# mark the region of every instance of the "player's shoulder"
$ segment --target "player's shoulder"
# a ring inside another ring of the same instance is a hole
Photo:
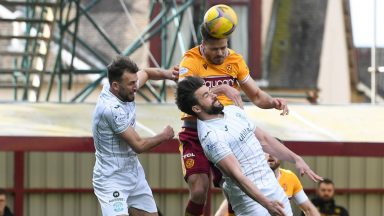
[[[241,108],[235,105],[227,105],[226,107],[225,105],[223,112],[226,114],[238,117],[244,120],[245,120],[246,116],[245,111]]]
[[[212,137],[214,131],[212,127],[210,127],[207,123],[203,121],[198,119],[197,122],[197,126],[198,136],[201,142],[203,142],[212,138],[209,137]]]
[[[239,107],[235,105],[228,105],[226,106],[225,106],[223,111],[226,112],[232,112],[241,111],[243,110]]]
[[[200,59],[202,56],[200,52],[200,50],[199,46],[195,46],[197,47],[194,47],[186,51],[183,56],[183,60],[186,59]]]
[[[279,168],[279,170],[281,174],[281,175],[285,175],[285,176],[293,178],[297,178],[296,174],[290,170],[281,168]]]
[[[243,60],[243,56],[235,51],[231,49],[228,48],[229,56],[228,54],[228,59],[231,60],[238,61]]]

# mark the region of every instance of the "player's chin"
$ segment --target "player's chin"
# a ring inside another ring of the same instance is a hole
[[[220,65],[224,63],[224,57],[215,57],[211,59],[211,62],[216,65]]]

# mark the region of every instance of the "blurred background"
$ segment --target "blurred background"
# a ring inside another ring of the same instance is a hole
[[[272,96],[286,98],[292,111],[288,117],[280,117],[278,111],[264,111],[250,105],[245,109],[259,125],[283,140],[292,149],[299,154],[321,175],[333,179],[335,183],[337,203],[347,208],[352,216],[371,215],[384,215],[384,135],[382,131],[384,119],[384,15],[378,8],[384,8],[384,0],[232,0],[212,1],[192,0],[54,0],[0,0],[0,188],[5,188],[8,193],[8,204],[16,216],[29,215],[101,215],[100,208],[93,192],[91,180],[94,161],[94,151],[91,130],[91,117],[97,97],[106,79],[105,67],[118,54],[130,56],[140,67],[158,67],[169,68],[179,63],[184,52],[200,43],[199,26],[207,9],[214,4],[228,4],[237,12],[239,23],[229,41],[229,46],[244,57],[257,84]],[[164,215],[182,215],[188,196],[187,186],[182,177],[177,139],[141,156],[149,183],[153,189],[158,206]],[[138,95],[138,131],[144,136],[159,132],[165,124],[171,124],[177,131],[181,124],[178,111],[173,102],[174,83],[167,81],[148,82]],[[205,215],[212,214],[222,200],[221,191],[213,188]],[[315,184],[304,178],[300,178],[308,195],[313,195]],[[287,164],[282,165],[287,168],[294,168]]]

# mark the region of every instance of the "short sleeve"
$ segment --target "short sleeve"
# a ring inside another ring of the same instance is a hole
[[[294,195],[300,191],[303,190],[303,187],[300,181],[297,176],[293,173],[291,174],[293,174],[291,179],[292,183],[292,185],[294,185],[293,191],[293,195]]]
[[[179,66],[179,78],[180,80],[188,76],[193,76],[197,73],[195,73],[195,69],[194,65],[196,64],[195,60],[190,56],[184,56],[184,57],[180,63]]]
[[[131,119],[133,116],[133,114],[128,113],[121,107],[122,106],[117,104],[115,105],[108,106],[103,115],[103,117],[110,127],[115,134],[119,134],[125,131],[130,125]]]
[[[246,82],[250,77],[250,72],[248,67],[246,63],[242,57],[242,56],[239,55],[239,65],[238,63],[239,71],[237,76],[238,78],[238,80],[240,84]]]
[[[206,130],[208,131],[203,132],[203,134],[199,135],[199,138],[205,154],[208,159],[213,163],[216,165],[218,163],[227,156],[231,154],[232,154],[232,152],[228,144],[223,138],[223,136],[219,136],[216,132],[211,130]]]

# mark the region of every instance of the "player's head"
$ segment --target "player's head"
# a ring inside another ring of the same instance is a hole
[[[318,197],[324,201],[328,201],[333,199],[335,190],[333,181],[327,178],[324,178],[323,180],[318,183],[318,186],[316,192]]]
[[[208,115],[217,114],[221,113],[223,109],[223,105],[217,100],[217,96],[210,92],[209,88],[204,84],[204,80],[198,77],[187,77],[182,80],[178,82],[176,92],[176,103],[179,109],[184,112],[190,115],[201,117],[201,115]]]
[[[279,168],[281,164],[280,160],[279,160],[275,157],[271,155],[266,153],[266,157],[268,164],[273,171],[274,171]],[[276,140],[277,140],[281,143],[283,143],[280,139],[276,138]]]
[[[4,189],[0,189],[0,212],[4,212],[5,207],[7,203],[6,197],[6,193]]]
[[[220,39],[213,37],[208,33],[204,26],[205,25],[200,25],[200,30],[202,38],[202,42],[201,47],[202,45],[202,51],[205,57],[210,63],[218,65],[222,64],[227,56],[228,56],[228,38],[224,38]]]
[[[108,70],[108,76],[110,87],[110,91],[120,99],[124,102],[133,102],[137,88],[137,83],[138,79],[137,75],[138,69],[137,65],[128,57],[124,56],[117,56],[107,68]]]

